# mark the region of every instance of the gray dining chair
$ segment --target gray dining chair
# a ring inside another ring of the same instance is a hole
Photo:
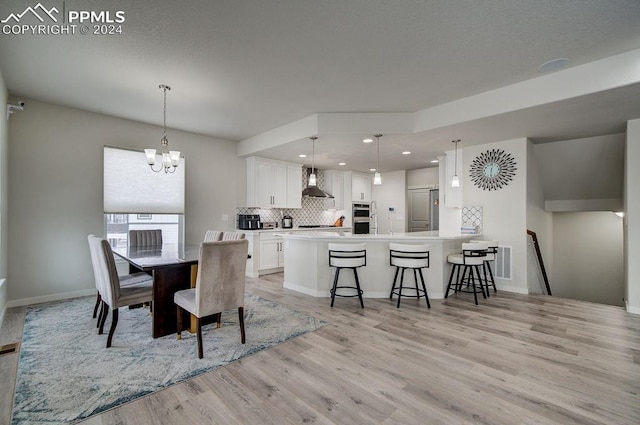
[[[219,241],[222,240],[223,234],[223,232],[221,231],[208,230],[205,234],[204,240],[202,241],[207,242]]]
[[[174,295],[174,301],[177,306],[177,337],[181,340],[182,320],[182,309],[196,316],[196,331],[198,350],[198,358],[203,358],[202,325],[203,318],[215,315],[219,328],[221,321],[221,314],[228,310],[237,308],[238,310],[241,339],[242,344],[246,342],[244,320],[244,300],[246,261],[248,250],[248,239],[223,241],[203,242],[200,249],[198,269],[195,288],[178,291]]]
[[[141,247],[158,245],[162,245],[163,242],[162,237],[162,229],[146,229],[144,230],[129,230],[129,241],[128,245],[131,247]]]
[[[140,304],[152,301],[152,296],[153,281],[152,277],[145,273],[136,273],[118,277],[115,261],[111,247],[107,240],[90,235],[89,241],[96,259],[97,267],[98,286],[103,307],[99,323],[99,334],[102,334],[109,310],[112,312],[112,320],[106,346],[111,348],[113,336],[118,322],[118,308],[126,306]]]
[[[222,240],[238,240],[245,239],[245,233],[241,232],[224,232],[222,238]]]

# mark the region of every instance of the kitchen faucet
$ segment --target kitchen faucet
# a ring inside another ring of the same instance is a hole
[[[376,201],[372,199],[370,206],[370,218],[372,222],[371,226],[372,234],[377,235],[378,230],[377,209]]]

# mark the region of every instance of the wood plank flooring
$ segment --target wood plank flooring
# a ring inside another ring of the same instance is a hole
[[[315,298],[282,289],[282,273],[248,280],[248,289],[253,293],[315,316],[328,322],[324,328],[244,358],[231,364],[90,418],[83,423],[87,425],[143,424],[276,424],[299,423],[336,424],[634,424],[640,424],[640,316],[629,315],[622,308],[538,295],[521,295],[499,292],[475,306],[469,294],[460,294],[446,300],[433,300],[429,311],[423,302],[406,299],[397,310],[393,301],[365,299],[365,309],[360,309],[357,299],[342,298],[330,309],[328,299]]]

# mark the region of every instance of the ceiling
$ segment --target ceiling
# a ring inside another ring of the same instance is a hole
[[[473,0],[228,0],[180,2],[165,0],[136,0],[91,3],[95,10],[124,11],[121,35],[0,35],[0,70],[12,95],[158,125],[162,125],[162,92],[157,85],[169,84],[167,126],[238,142],[317,113],[414,112],[541,76],[536,67],[549,60],[566,56],[570,68],[640,48],[640,2],[636,0],[488,0],[480,2]],[[621,132],[627,119],[640,117],[640,84],[619,88],[413,134],[385,134],[381,140],[381,171],[421,168],[450,147],[452,138],[463,139],[462,145],[518,137],[529,137],[537,143]],[[372,128],[370,133],[321,135],[316,145],[316,166],[336,169],[338,160],[347,162],[347,168],[363,171],[375,166],[375,144],[365,145],[360,141],[377,130]],[[302,139],[263,150],[260,155],[307,163],[296,154],[311,152],[310,141]],[[20,0],[3,0],[0,4],[0,20],[21,12],[31,3]],[[68,11],[87,9],[86,1],[45,1],[42,5]],[[21,23],[39,23],[27,14]],[[179,140],[171,138],[172,147],[179,149]],[[402,156],[401,150],[410,150],[412,155]]]

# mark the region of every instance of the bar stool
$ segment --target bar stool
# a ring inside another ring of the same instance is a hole
[[[490,284],[493,287],[494,293],[497,293],[497,289],[491,267],[491,262],[495,260],[498,250],[499,242],[494,240],[470,240],[469,243],[486,243],[488,246],[487,254],[483,264],[483,270],[486,276],[487,269],[489,274],[489,279],[482,280],[482,284],[487,288],[487,296],[490,296],[489,288]]]
[[[363,292],[361,289],[357,272],[357,268],[366,266],[366,243],[351,244],[337,243],[328,243],[329,257],[329,265],[336,268],[332,289],[330,290],[331,296],[331,307],[333,307],[336,296],[347,297],[358,297],[362,308],[364,308],[363,300],[362,296]],[[339,271],[346,268],[353,269],[355,280],[355,286],[338,286]],[[357,294],[336,294],[337,290],[346,288],[355,289]]]
[[[394,294],[398,295],[397,307],[399,309],[401,296],[420,299],[423,295],[426,299],[427,307],[430,308],[430,303],[422,271],[422,268],[429,268],[429,244],[415,245],[389,243],[390,255],[390,265],[396,267],[393,283],[389,298],[391,300]],[[405,269],[412,269],[414,274],[415,288],[403,286]],[[402,294],[403,289],[414,291],[415,289],[415,294]],[[396,289],[396,283],[400,269],[401,273],[399,286]],[[418,285],[418,275],[419,273],[422,289]]]
[[[454,274],[457,270],[456,285],[453,292],[468,292],[474,294],[474,302],[478,306],[477,295],[479,291],[486,298],[484,287],[481,282],[479,267],[483,265],[488,251],[488,245],[485,243],[462,243],[462,253],[458,254],[450,254],[447,258],[448,263],[452,264],[451,272],[447,288],[445,294],[445,299],[447,298],[452,284]],[[474,275],[474,271],[480,284],[478,289]],[[460,268],[463,267],[463,272],[460,277]],[[462,289],[464,283],[467,289]],[[469,278],[465,278],[469,272]]]

